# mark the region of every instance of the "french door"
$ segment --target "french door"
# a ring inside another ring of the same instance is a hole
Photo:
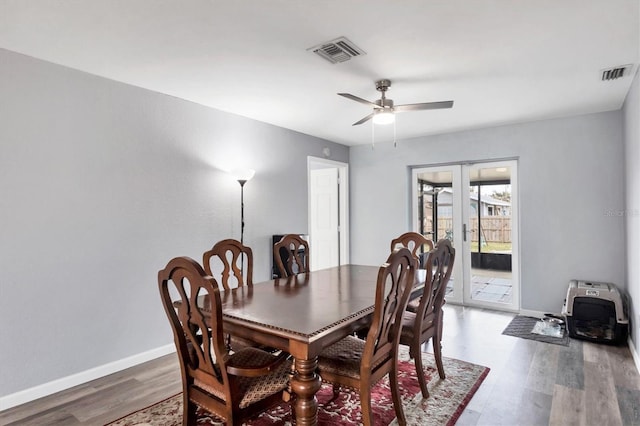
[[[446,299],[451,302],[514,311],[518,311],[520,298],[519,285],[517,164],[515,160],[460,164],[414,168],[412,174],[413,213],[412,218],[414,230],[435,241],[444,238],[451,240],[456,251],[456,258],[451,279],[447,288]]]

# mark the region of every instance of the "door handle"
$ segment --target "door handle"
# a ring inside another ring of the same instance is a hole
[[[463,223],[463,241],[466,242],[467,240],[467,224],[465,223]]]

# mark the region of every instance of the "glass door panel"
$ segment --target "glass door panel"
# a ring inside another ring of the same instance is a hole
[[[516,178],[516,161],[506,161],[504,162],[481,163],[463,166],[463,180],[468,192],[468,207],[463,214],[468,234],[468,244],[465,244],[465,263],[468,267],[468,291],[465,291],[464,301],[469,304],[513,310],[519,309],[519,295],[516,268],[517,252],[514,248],[517,219],[517,196],[514,183]]]
[[[461,246],[462,241],[460,227],[461,221],[459,196],[454,196],[454,190],[459,186],[460,178],[459,166],[442,166],[423,169],[414,169],[413,174],[413,187],[414,199],[413,217],[414,229],[435,243],[440,239],[449,239],[454,247]],[[453,302],[462,303],[463,299],[463,289],[462,268],[459,263],[454,263],[454,269],[446,290],[446,299]]]

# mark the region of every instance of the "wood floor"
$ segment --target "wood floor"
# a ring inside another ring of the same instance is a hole
[[[514,315],[499,312],[454,306],[446,306],[443,346],[443,355],[491,367],[491,371],[459,420],[457,425],[640,425],[640,379],[627,346],[610,346],[572,340],[569,347],[543,343],[501,335],[502,331]],[[164,357],[24,405],[0,412],[0,425],[102,425],[179,392],[180,388],[179,368],[174,354]]]

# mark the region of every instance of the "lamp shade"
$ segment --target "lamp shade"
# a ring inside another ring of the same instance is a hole
[[[235,169],[230,172],[234,178],[235,179],[240,182],[246,182],[252,179],[255,174],[255,170],[251,169]]]
[[[393,123],[395,120],[395,116],[392,110],[383,109],[379,109],[375,111],[373,118],[373,122],[376,124],[384,125]]]

